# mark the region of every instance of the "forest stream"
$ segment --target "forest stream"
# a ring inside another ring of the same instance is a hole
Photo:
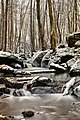
[[[24,120],[28,119],[33,120],[45,120],[43,119],[50,120],[59,120],[57,119],[64,120],[80,120],[80,114],[79,107],[80,109],[80,104],[79,102],[78,108],[74,106],[74,103],[78,103],[79,99],[76,98],[76,97],[69,95],[63,96],[62,93],[57,93],[53,94],[28,94],[25,96],[13,96],[12,94],[8,95],[6,94],[1,96],[0,101],[0,113],[5,116],[10,116],[14,118],[10,120]],[[44,73],[39,74],[39,73],[37,74],[32,74],[32,76],[36,76],[39,75],[44,77],[45,76],[52,78],[54,77],[54,79],[59,80],[67,80],[71,78],[65,73],[60,75],[56,75],[53,73],[48,73],[42,74]],[[34,116],[32,117],[28,117],[24,118],[22,114],[23,111],[32,111],[34,112]],[[28,69],[28,71],[32,71],[36,70],[37,71],[41,69],[42,68],[31,68],[33,69]]]

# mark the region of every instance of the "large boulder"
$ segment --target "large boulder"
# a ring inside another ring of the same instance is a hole
[[[56,55],[60,57],[61,61],[61,63],[65,63],[66,62],[75,56],[73,47],[71,50],[69,47],[65,47],[67,48],[57,49],[57,51]]]
[[[43,57],[47,52],[49,50],[44,50],[46,51],[39,51],[34,54],[32,58],[32,66],[35,67],[41,67],[41,62]]]
[[[71,76],[80,76],[80,60],[78,59],[72,66],[69,73]]]
[[[6,74],[13,74],[15,70],[13,70],[15,69],[7,65],[3,64],[4,65],[0,65],[0,72]]]
[[[80,32],[75,32],[71,34],[70,34],[66,37],[66,41],[67,41],[69,47],[74,47],[76,41],[80,40]]]
[[[70,70],[73,65],[74,65],[78,58],[76,57],[73,58],[68,61],[67,60],[67,64],[66,62],[68,70]]]
[[[15,54],[7,52],[0,51],[0,65],[5,64],[11,66],[9,65],[16,64],[20,64],[22,68],[24,67],[23,60],[22,58]]]
[[[57,48],[55,53],[53,53],[50,57],[50,61],[48,63],[49,67],[51,63],[60,64],[65,63],[69,60],[73,58],[75,56],[74,49],[75,48],[71,48],[71,49],[68,47],[64,48]]]
[[[41,63],[41,67],[48,67],[48,63],[50,59],[50,57],[53,52],[53,50],[49,50],[44,56],[42,59]]]
[[[51,86],[52,80],[52,79],[45,77],[38,77],[37,79],[32,82],[34,83],[32,83],[34,87],[39,86]]]
[[[61,73],[66,71],[66,68],[58,64],[52,63],[50,65],[50,69],[53,69],[57,71],[55,72]]]
[[[14,77],[12,76],[16,77],[17,75],[17,77],[22,76],[28,76],[26,77],[31,76],[31,73],[30,72],[21,70],[15,69],[7,65],[3,64],[4,65],[0,65],[0,72],[1,74],[0,75],[4,77],[6,76],[7,77],[11,77],[9,76]]]

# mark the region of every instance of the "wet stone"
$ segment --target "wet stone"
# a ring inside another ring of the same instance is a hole
[[[22,112],[24,119],[26,117],[30,117],[34,116],[34,112],[32,111],[24,111]]]
[[[54,87],[43,87],[39,86],[41,87],[34,87],[31,89],[31,93],[34,94],[48,94],[55,93],[55,92],[53,88]]]

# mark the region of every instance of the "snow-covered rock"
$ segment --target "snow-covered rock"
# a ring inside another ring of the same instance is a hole
[[[76,41],[80,40],[80,32],[75,32],[71,34],[70,34],[66,37],[66,41],[67,41],[69,47],[74,47]]]
[[[13,63],[22,65],[21,66],[21,67],[25,67],[23,65],[23,59],[17,55],[13,54],[14,53],[0,51],[0,64],[12,65],[11,64]]]
[[[39,51],[34,54],[32,58],[32,66],[37,67],[41,67],[41,61],[43,57],[47,52],[49,50],[44,50],[46,51]]]
[[[79,98],[80,96],[80,85],[78,86],[74,89],[74,94],[76,94]]]
[[[49,68],[52,69],[57,70],[55,71],[60,73],[66,71],[66,70],[67,69],[62,66],[58,64],[52,63],[51,63]]]
[[[75,48],[76,48],[80,47],[80,40],[78,40],[75,44]]]
[[[77,60],[77,57],[75,57],[67,61],[67,65],[68,69],[69,69],[74,65]]]
[[[45,77],[35,76],[30,83],[31,83],[33,87],[40,86],[50,86],[52,82],[52,79],[51,79],[47,77]]]
[[[57,49],[57,51],[56,55],[60,57],[61,59],[61,63],[65,63],[66,62],[75,56],[74,52],[74,48],[73,48],[65,47],[67,48],[63,48]]]
[[[51,63],[53,63],[60,64],[65,63],[69,60],[73,58],[75,56],[74,49],[75,48],[64,47],[66,48],[57,48],[55,53],[51,54],[50,59],[48,63],[49,67]]]
[[[80,75],[80,60],[78,59],[72,66],[69,73],[71,76],[76,76]]]
[[[57,48],[65,48],[66,46],[66,45],[61,43],[61,44],[58,45]]]
[[[70,91],[71,87],[73,91],[74,84],[76,83],[76,77],[73,77],[72,79],[63,86],[62,90],[62,92],[64,88],[65,89],[63,93],[63,95],[68,95]],[[73,92],[72,90],[71,92]]]
[[[3,64],[4,65],[0,65],[0,72],[7,74],[11,74],[12,73],[13,74],[14,73],[14,69],[11,67],[7,65]]]
[[[48,67],[48,63],[50,59],[51,53],[52,55],[53,50],[49,50],[44,56],[42,59],[41,63],[41,67]]]

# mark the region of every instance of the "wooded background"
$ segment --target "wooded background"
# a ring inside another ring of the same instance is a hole
[[[14,53],[24,52],[25,53],[30,52],[32,53],[39,50],[44,50],[49,48],[55,50],[56,45],[57,45],[62,42],[63,43],[65,43],[67,34],[72,33],[78,31],[80,31],[80,0],[0,0],[0,50],[7,51],[11,51]]]

